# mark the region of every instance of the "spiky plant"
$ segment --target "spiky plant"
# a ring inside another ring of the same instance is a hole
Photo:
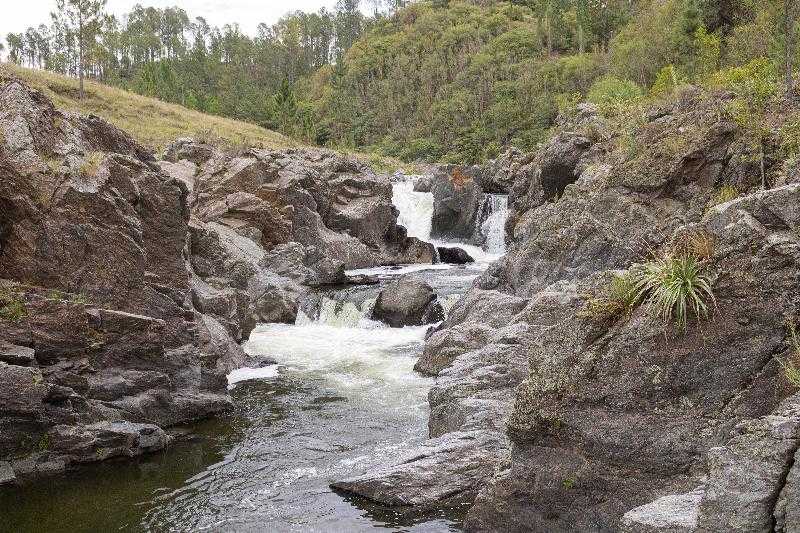
[[[585,309],[578,315],[584,317],[603,321],[615,319],[630,314],[638,302],[639,296],[635,278],[629,271],[622,274],[613,276],[608,284],[598,296],[589,299]]]
[[[685,330],[690,312],[699,318],[708,316],[709,304],[715,304],[711,279],[704,269],[704,264],[692,255],[673,255],[635,266],[633,270],[636,277],[636,289],[637,299],[643,299],[648,307],[658,313],[667,324],[673,320],[680,331]]]
[[[794,323],[790,323],[788,327],[791,346],[790,354],[789,358],[785,360],[779,359],[778,360],[783,368],[786,379],[796,388],[800,388],[800,337],[798,336],[797,329]]]

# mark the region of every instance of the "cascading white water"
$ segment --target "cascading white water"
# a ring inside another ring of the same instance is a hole
[[[416,176],[408,176],[407,180],[393,184],[393,191],[392,202],[399,211],[398,224],[406,227],[409,236],[418,238],[424,241],[429,241],[430,237],[434,205],[432,193],[416,192],[413,189]]]
[[[506,250],[505,237],[505,224],[508,217],[508,196],[499,194],[485,194],[485,218],[481,224],[481,232],[485,238],[485,248],[491,254],[504,254]]]
[[[450,242],[430,239],[434,206],[433,194],[423,192],[415,192],[413,188],[418,176],[407,176],[405,180],[393,183],[393,193],[392,202],[399,211],[398,224],[405,226],[410,236],[432,243],[436,246],[450,247],[455,246],[462,248],[474,258],[478,264],[485,265],[496,260],[505,253],[504,227],[508,214],[507,195],[495,194],[486,194],[478,215],[478,221],[475,231],[486,240],[483,248],[460,242]],[[357,273],[377,273],[373,270],[364,270]]]

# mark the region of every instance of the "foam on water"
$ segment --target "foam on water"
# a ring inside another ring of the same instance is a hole
[[[255,368],[245,367],[236,369],[229,373],[227,377],[229,390],[234,388],[237,383],[249,380],[275,378],[279,375],[278,367],[275,365],[259,368]]]
[[[250,339],[245,345],[245,350],[250,354],[272,358],[281,366],[286,366],[303,373],[321,376],[340,393],[347,396],[367,398],[371,401],[394,402],[398,407],[403,404],[419,405],[424,399],[424,392],[430,385],[430,380],[413,372],[413,366],[419,354],[427,327],[387,328],[373,321],[361,322],[357,327],[332,325],[319,320],[301,325],[267,324],[258,326],[251,334]]]

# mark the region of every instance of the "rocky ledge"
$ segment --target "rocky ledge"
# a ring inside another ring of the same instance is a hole
[[[709,97],[689,88],[675,100],[647,112],[634,133],[584,105],[537,153],[507,153],[500,179],[512,181],[507,239],[511,251],[486,271],[429,338],[416,370],[437,377],[430,394],[430,441],[392,466],[338,482],[335,486],[387,505],[439,506],[455,501],[473,503],[465,522],[466,531],[611,532],[797,531],[800,527],[797,512],[799,395],[785,377],[781,362],[794,356],[787,324],[796,320],[800,311],[800,174],[773,149],[766,159],[767,190],[761,190],[758,164],[744,133],[724,118],[725,93]],[[716,295],[707,318],[692,318],[683,331],[642,303],[613,308],[613,284],[636,263],[684,254],[698,260]],[[736,198],[718,199],[723,188],[741,191]]]
[[[0,79],[0,483],[22,476],[62,471],[72,465],[117,456],[131,456],[161,448],[171,441],[164,428],[218,413],[231,407],[225,374],[247,361],[241,346],[257,322],[294,321],[300,299],[314,287],[347,282],[344,269],[410,262],[433,262],[434,246],[406,236],[392,204],[389,178],[376,175],[361,165],[331,152],[247,150],[231,152],[185,138],[174,143],[161,161],[126,134],[101,119],[59,112],[43,95],[15,79]]]

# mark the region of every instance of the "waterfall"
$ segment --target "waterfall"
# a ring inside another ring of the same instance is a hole
[[[505,253],[505,224],[508,214],[507,195],[497,194],[484,194],[484,199],[477,216],[474,232],[477,241],[485,243],[481,248],[464,242],[448,242],[433,240],[430,237],[434,207],[433,194],[424,192],[414,192],[414,183],[420,176],[406,176],[405,180],[393,183],[392,202],[399,211],[398,224],[406,227],[408,235],[432,243],[436,246],[452,247],[457,246],[468,252],[478,263],[487,264],[497,259]]]
[[[413,191],[415,176],[408,176],[407,180],[393,184],[393,191],[392,202],[399,211],[398,224],[406,227],[408,236],[418,238],[424,241],[430,241],[430,237],[434,205],[432,193],[418,192]]]
[[[335,300],[327,297],[323,297],[316,312],[309,310],[309,314],[302,310],[298,311],[295,324],[299,326],[305,326],[313,324],[322,324],[334,327],[348,327],[355,328],[362,327],[369,328],[378,324],[369,319],[376,299],[368,299],[360,303],[356,302]]]
[[[484,202],[481,210],[480,225],[479,230],[485,240],[484,248],[491,254],[504,254],[506,250],[505,239],[505,224],[508,217],[508,196],[501,194],[490,194],[486,193],[484,198]]]

